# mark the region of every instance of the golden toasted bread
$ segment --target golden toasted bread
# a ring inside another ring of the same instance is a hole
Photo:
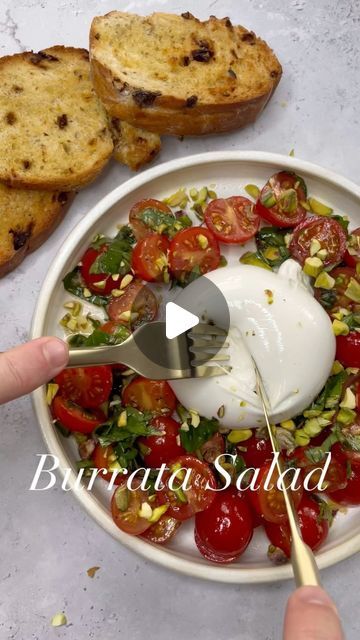
[[[74,192],[56,192],[16,189],[0,183],[0,277],[11,271],[20,264],[27,254],[37,248],[44,242],[64,216],[75,194]]]
[[[132,170],[136,171],[142,166],[150,162],[159,152],[161,148],[161,140],[158,135],[145,130],[133,126],[116,118],[112,118],[110,123],[113,134],[114,146],[114,151],[113,156],[116,161],[128,165]]]
[[[12,186],[53,191],[76,189],[92,181],[106,164],[113,151],[113,144],[106,113],[92,86],[87,50],[69,47],[55,46],[38,53],[26,52],[0,58],[0,181]]]
[[[282,68],[275,55],[266,43],[243,27],[233,26],[229,18],[219,19],[212,17],[203,23],[188,12],[179,16],[173,14],[155,13],[148,17],[114,11],[106,15],[93,20],[90,33],[90,59],[95,90],[110,114],[131,124],[159,134],[194,135],[227,131],[241,127],[255,120],[271,97],[281,77]]]

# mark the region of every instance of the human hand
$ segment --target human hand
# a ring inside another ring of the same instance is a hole
[[[344,640],[344,636],[341,628],[341,625],[335,605],[325,591],[319,587],[306,586],[298,588],[289,598],[286,610],[283,640]]]
[[[58,338],[44,337],[32,341],[0,354],[0,404],[4,403],[28,393],[47,382],[63,369],[66,365],[68,360],[68,345]]]

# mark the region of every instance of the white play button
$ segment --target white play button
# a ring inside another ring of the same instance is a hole
[[[195,326],[199,323],[199,318],[182,307],[172,302],[166,303],[166,337],[170,339],[174,338]]]

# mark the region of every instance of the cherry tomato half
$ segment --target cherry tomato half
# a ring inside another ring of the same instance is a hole
[[[292,257],[302,264],[304,264],[306,258],[310,256],[310,248],[312,239],[317,239],[320,244],[321,249],[325,249],[328,253],[324,261],[324,266],[335,264],[341,261],[346,251],[346,233],[340,224],[334,219],[327,217],[313,216],[303,221],[295,228],[290,245],[290,250]]]
[[[356,506],[360,505],[360,465],[354,462],[352,462],[349,476],[347,480],[347,484],[345,488],[335,491],[327,491],[327,493],[332,500],[337,503],[341,505],[349,507]]]
[[[124,290],[124,294],[119,297],[113,297],[110,301],[107,310],[110,319],[125,325],[135,328],[146,322],[150,322],[156,318],[158,307],[158,303],[156,297],[150,288],[138,280],[133,280]],[[131,316],[127,313],[130,312]]]
[[[101,295],[108,295],[115,286],[115,283],[111,275],[105,273],[93,274],[89,272],[95,260],[99,255],[107,250],[108,246],[105,242],[99,249],[91,248],[93,247],[88,248],[81,260],[82,265],[81,268],[81,274],[88,289],[92,292]],[[101,286],[100,286],[96,283],[101,283]]]
[[[60,388],[60,393],[68,399],[86,408],[97,408],[103,403],[108,400],[112,387],[112,371],[111,366],[105,365],[100,366],[73,368],[65,369],[54,378],[55,382]]]
[[[311,492],[314,491],[319,492],[318,486],[321,474],[321,471],[326,461],[315,463],[310,462],[306,455],[306,447],[298,447],[287,457],[291,460],[295,460],[296,466],[303,469],[303,477],[307,476],[308,480],[306,489]],[[326,486],[327,490],[335,490],[344,488],[347,484],[346,471],[345,466],[343,465],[336,459],[332,455],[324,480],[324,486]],[[316,445],[315,444],[312,440],[312,445]]]
[[[228,563],[233,561],[245,551],[252,537],[253,531],[253,522],[252,515],[246,500],[235,488],[231,487],[216,494],[211,506],[195,516],[195,542],[201,554],[208,560],[218,563]]]
[[[166,236],[154,233],[145,237],[137,243],[132,252],[132,267],[137,277],[150,282],[160,281],[164,283],[164,276],[167,272],[167,253],[170,246],[170,243]]]
[[[207,226],[219,242],[230,244],[238,244],[245,243],[253,237],[259,228],[260,222],[260,218],[255,209],[255,205],[247,198],[240,196],[233,196],[225,199],[217,199],[213,200],[207,205],[204,216],[204,219]]]
[[[166,514],[178,520],[185,520],[191,517],[195,514],[208,508],[214,500],[215,496],[216,481],[212,471],[209,465],[190,455],[184,455],[174,459],[169,464],[169,472],[163,475],[163,479],[165,487],[162,491],[158,493],[158,498],[162,503],[171,504]],[[179,476],[175,478],[173,483],[174,491],[169,486],[169,480],[175,472],[182,468],[183,472],[179,471]],[[189,488],[181,488],[187,469],[190,469],[189,479],[186,485]]]
[[[113,475],[112,471],[109,471],[109,466],[115,461],[114,449],[111,445],[104,447],[98,444],[95,449],[92,458],[94,462],[94,466],[98,469],[107,469],[108,471],[107,473],[103,473],[99,476],[108,482],[112,479]],[[118,485],[122,484],[124,480],[122,475],[118,474],[114,480],[114,484]]]
[[[351,246],[349,252],[349,241],[348,244],[348,248],[344,256],[344,260],[347,265],[351,267],[355,268],[360,261],[360,227],[351,232],[351,236],[353,236],[353,242],[354,246]]]
[[[268,485],[268,489],[265,488],[265,484],[271,465],[267,464],[260,468],[256,484],[259,488],[255,491],[250,491],[249,496],[253,507],[257,514],[264,517],[268,522],[281,523],[287,520],[287,515],[283,492],[277,488],[276,484],[279,476],[277,470],[274,471]],[[295,507],[299,505],[303,492],[302,487],[296,490],[291,491]],[[289,483],[289,478],[287,474],[285,482]]]
[[[174,537],[178,530],[181,525],[181,521],[175,519],[169,516],[165,513],[159,520],[159,521],[151,525],[142,535],[142,537],[154,543],[159,544],[165,544],[169,542]]]
[[[130,225],[132,226],[136,239],[139,240],[143,239],[145,236],[153,232],[144,223],[141,219],[141,214],[147,209],[153,209],[160,212],[165,213],[169,215],[173,215],[171,210],[168,205],[159,200],[155,199],[145,199],[140,201],[133,206],[130,211],[129,218]]]
[[[166,415],[171,415],[175,409],[177,402],[175,395],[167,381],[161,380],[150,380],[137,375],[124,389],[122,398],[125,405],[130,405],[141,411],[150,411],[157,414]]]
[[[148,502],[149,496],[148,492],[140,488],[140,483],[134,482],[133,484],[134,490],[127,489],[126,480],[125,478],[117,488],[112,496],[111,505],[112,516],[115,524],[124,532],[134,535],[138,535],[142,533],[152,525],[147,519],[140,516],[139,512],[143,504]]]
[[[186,454],[186,450],[176,441],[179,435],[180,424],[171,418],[164,416],[160,416],[152,419],[150,424],[162,435],[157,435],[145,437],[139,437],[137,441],[140,446],[140,450],[145,452],[143,454],[145,464],[149,467],[154,468],[160,467],[162,463],[166,463],[178,456]]]
[[[269,439],[261,438],[257,438],[255,433],[250,439],[244,442],[238,452],[244,459],[247,467],[255,468],[259,468],[267,462],[271,461],[273,457],[273,453],[270,441]],[[246,448],[246,451],[242,450]]]
[[[68,399],[60,395],[56,395],[52,404],[52,411],[55,418],[57,420],[69,431],[87,434],[91,433],[95,428],[106,421],[106,418],[102,411],[95,409],[91,411],[87,410]]]
[[[327,537],[329,530],[329,524],[327,520],[321,517],[320,505],[318,501],[308,495],[304,494],[297,510],[301,533],[304,541],[311,549],[315,550],[320,547]],[[266,533],[271,543],[282,550],[289,559],[291,554],[291,540],[290,527],[288,522],[277,524],[266,522],[264,524]]]
[[[170,243],[169,258],[170,271],[178,281],[185,282],[191,273],[198,271],[199,275],[202,275],[217,268],[220,262],[220,251],[218,243],[215,237],[209,230],[204,227],[192,227],[183,230],[176,234]]]
[[[360,367],[360,334],[354,331],[345,336],[336,336],[336,359],[340,361],[345,367]]]
[[[306,186],[302,178],[293,173],[282,171],[272,176],[263,188],[256,203],[256,211],[261,218],[274,225],[280,227],[294,227],[300,223],[306,216],[306,211],[301,202],[306,201],[307,193]]]

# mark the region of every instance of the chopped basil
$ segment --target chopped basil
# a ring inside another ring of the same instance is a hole
[[[115,334],[109,334],[97,328],[88,336],[77,334],[73,335],[69,340],[69,345],[72,347],[78,347],[82,346],[86,347],[106,345],[116,345],[121,343],[129,337],[130,331],[124,326],[119,325],[119,326]]]
[[[285,236],[290,232],[286,229],[281,229],[274,227],[264,227],[258,231],[255,237],[259,257],[267,264],[271,267],[277,267],[290,257],[290,253],[285,243]]]
[[[318,518],[319,523],[320,522],[324,520],[331,526],[333,522],[334,518],[334,511],[332,507],[326,502],[325,501],[318,498],[318,502],[320,510]]]
[[[337,295],[335,291],[333,290],[323,290],[319,289],[320,293],[319,297],[318,295],[318,300],[322,306],[326,309],[330,309],[334,306],[337,301]]]
[[[91,296],[84,296],[84,289],[86,289],[86,285],[82,278],[79,267],[75,267],[75,269],[67,274],[63,279],[63,283],[65,290],[74,295],[95,305],[100,306],[106,306],[109,301],[109,297],[91,293]]]
[[[107,274],[117,274],[124,275],[130,272],[131,266],[131,258],[132,248],[135,239],[129,226],[123,226],[113,239],[105,240],[107,247],[105,251],[99,254],[91,266],[90,271],[91,274],[98,274],[102,273]]]
[[[201,417],[199,426],[195,427],[188,423],[188,431],[182,430],[180,428],[180,437],[182,446],[190,453],[193,453],[201,448],[201,446],[211,438],[219,429],[219,422],[216,418],[209,419]]]
[[[107,446],[116,442],[120,442],[135,438],[139,436],[146,436],[159,434],[150,424],[152,414],[148,412],[143,413],[132,407],[128,407],[116,406],[113,416],[105,423],[95,430],[95,436],[101,446]],[[120,428],[117,423],[120,415],[123,411],[126,411],[126,426]]]
[[[332,215],[331,218],[337,221],[342,227],[347,234],[348,232],[349,220],[347,220],[343,217],[339,215]]]
[[[187,214],[183,214],[177,217],[154,208],[145,208],[139,216],[139,219],[150,229],[158,233],[165,234],[171,238],[179,231],[192,226],[192,222]]]
[[[324,387],[320,393],[315,399],[308,409],[304,411],[304,416],[307,418],[313,418],[319,416],[324,409],[331,409],[336,407],[340,400],[344,384],[347,378],[347,374],[344,369],[337,374],[329,377]]]
[[[350,331],[360,327],[360,314],[358,313],[350,313],[349,315],[342,317],[342,321],[347,324],[350,330]]]

